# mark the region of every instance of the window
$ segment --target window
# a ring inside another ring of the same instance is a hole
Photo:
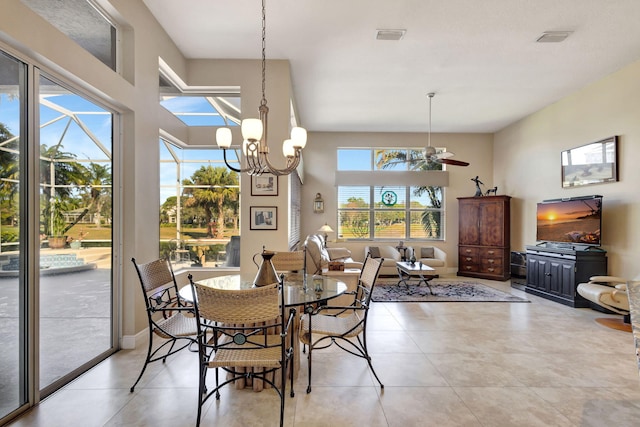
[[[39,0],[21,0],[31,9],[110,68],[116,71],[116,50],[117,30],[107,17],[106,13],[100,10],[95,2],[88,0],[69,0],[61,1]]]
[[[423,161],[421,150],[377,148],[373,149],[338,149],[337,193],[338,203],[338,236],[343,239],[434,240],[444,240],[444,199],[444,187],[446,183],[446,172],[442,171],[442,165]]]
[[[239,212],[240,190],[238,174],[227,168],[224,164],[222,150],[186,148],[172,144],[165,140],[160,140],[160,248],[161,256],[169,256],[177,269],[195,266],[215,267],[222,266],[237,266],[237,259],[228,257],[228,245],[232,238],[240,235]]]

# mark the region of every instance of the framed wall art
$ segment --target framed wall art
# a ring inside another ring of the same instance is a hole
[[[251,196],[278,196],[278,177],[274,175],[270,174],[265,174],[257,176],[251,176]]]
[[[250,206],[250,230],[277,230],[277,206]]]
[[[571,149],[562,151],[561,155],[562,179],[562,188],[569,188],[586,185],[618,181],[617,156],[617,148],[618,136],[613,136],[606,139]]]

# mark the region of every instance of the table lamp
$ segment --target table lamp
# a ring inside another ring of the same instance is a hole
[[[317,230],[318,231],[324,233],[324,245],[325,249],[327,247],[328,235],[327,233],[331,232],[335,232],[334,231],[329,225],[325,223],[325,225],[324,225]]]

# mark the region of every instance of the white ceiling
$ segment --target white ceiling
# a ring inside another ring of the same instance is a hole
[[[640,59],[640,0],[267,0],[266,59],[288,59],[291,65],[294,90],[301,125],[312,131],[426,132],[428,128],[428,92],[436,92],[432,107],[432,132],[494,132]],[[150,10],[187,58],[261,58],[261,0],[143,0]],[[542,32],[568,30],[574,32],[562,43],[535,43]],[[400,41],[380,41],[375,39],[376,29],[406,29],[406,36]]]

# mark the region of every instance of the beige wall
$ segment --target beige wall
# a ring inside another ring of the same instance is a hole
[[[494,149],[494,181],[514,198],[512,206],[512,248],[523,249],[527,245],[535,244],[536,203],[545,199],[597,194],[603,195],[603,223],[602,227],[603,249],[608,251],[609,274],[630,278],[640,278],[640,192],[638,186],[640,182],[640,169],[637,164],[640,154],[640,65],[639,61],[557,102],[495,134]],[[619,182],[566,189],[561,188],[560,151],[600,140],[615,135],[619,136]]]
[[[336,192],[334,171],[337,163],[336,149],[348,147],[414,147],[421,148],[427,145],[427,133],[336,133],[314,132],[309,134],[309,141],[304,151],[305,163],[302,209],[302,236],[313,233],[326,222],[337,231]],[[470,165],[466,167],[448,166],[449,176],[449,185],[445,191],[445,241],[434,243],[448,254],[447,263],[450,271],[456,271],[457,263],[458,216],[457,197],[467,197],[475,195],[475,184],[470,180],[478,175],[487,189],[498,184],[498,194],[505,194],[505,188],[499,183],[493,182],[493,165],[492,134],[432,134],[432,146],[444,147],[455,154],[455,159],[469,161]],[[335,242],[336,238],[335,234],[329,236],[330,246],[338,246],[351,248],[354,259],[361,261],[364,257],[364,249],[370,242]],[[322,194],[325,204],[325,212],[321,214],[313,213],[313,200],[318,192]],[[420,246],[420,241],[407,241],[407,245]],[[397,240],[388,243],[396,246]]]

